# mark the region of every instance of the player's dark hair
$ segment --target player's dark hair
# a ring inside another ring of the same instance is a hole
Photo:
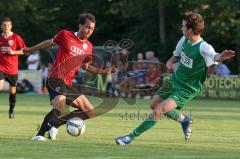
[[[200,14],[196,13],[189,11],[191,12],[186,12],[183,17],[183,19],[186,23],[186,25],[187,29],[191,28],[193,32],[194,35],[198,35],[202,33],[204,29],[204,20],[202,16]]]
[[[12,23],[12,20],[10,18],[6,17],[4,18],[3,18],[1,22],[4,23],[2,22],[7,22],[7,21]]]
[[[95,16],[93,14],[89,13],[83,13],[79,15],[79,19],[78,20],[79,24],[85,25],[83,24],[85,24],[87,20],[89,20],[94,23],[96,23]]]

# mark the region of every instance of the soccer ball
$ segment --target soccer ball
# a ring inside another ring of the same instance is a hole
[[[83,134],[85,130],[85,125],[84,121],[80,118],[76,117],[69,119],[66,124],[66,128],[69,135],[74,136],[78,136]]]

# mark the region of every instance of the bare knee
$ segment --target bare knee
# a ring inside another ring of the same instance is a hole
[[[153,109],[155,109],[155,107],[158,107],[156,106],[164,100],[157,95],[155,95],[152,99],[150,104],[150,108]]]
[[[90,117],[92,117],[94,113],[94,108],[89,101],[84,95],[81,95],[81,96],[77,98],[77,99],[73,101],[72,106],[77,108],[78,109],[82,110],[84,112]]]
[[[10,86],[9,89],[9,93],[11,94],[15,94],[16,92],[16,87],[14,86]]]
[[[0,90],[4,89],[3,88],[4,82],[4,80],[0,80]]]

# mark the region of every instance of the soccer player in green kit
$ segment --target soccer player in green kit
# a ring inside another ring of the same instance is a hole
[[[137,137],[154,126],[157,122],[158,119],[164,115],[180,123],[182,127],[185,139],[185,140],[189,140],[191,136],[192,131],[191,126],[191,116],[185,115],[179,112],[184,106],[188,102],[198,95],[202,88],[203,84],[207,77],[207,68],[212,65],[216,62],[223,61],[231,58],[235,56],[235,51],[230,50],[226,50],[219,54],[215,52],[212,46],[210,45],[202,39],[201,35],[204,29],[204,21],[201,15],[197,13],[191,12],[186,12],[183,17],[183,20],[181,29],[183,33],[183,37],[179,41],[174,52],[172,57],[168,61],[166,65],[168,70],[168,72],[172,72],[174,64],[179,63],[178,67],[173,73],[170,80],[171,82],[171,87],[166,91],[161,87],[158,95],[154,96],[152,100],[150,105],[153,110],[153,113],[135,129],[129,134],[124,136],[120,136],[115,139],[116,143],[120,145],[125,145],[129,144]]]

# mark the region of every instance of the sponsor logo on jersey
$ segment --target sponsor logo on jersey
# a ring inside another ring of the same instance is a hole
[[[1,53],[5,53],[11,48],[9,47],[2,47],[0,48],[1,52]]]
[[[11,47],[14,43],[14,41],[12,40],[8,40],[8,43]]]
[[[85,53],[84,50],[81,49],[75,46],[71,46],[70,48],[72,52],[70,53],[75,56],[77,55],[81,55],[82,57]]]
[[[185,66],[189,68],[192,68],[193,63],[193,59],[190,58],[186,56],[184,52],[182,50],[181,55],[181,63]]]
[[[86,43],[83,43],[83,50],[87,50],[88,46]]]

